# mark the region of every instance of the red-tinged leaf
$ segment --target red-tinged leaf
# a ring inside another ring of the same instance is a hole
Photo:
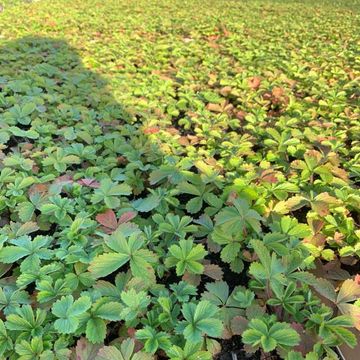
[[[261,82],[261,78],[256,76],[254,77],[253,77],[249,79],[248,80],[248,84],[251,89],[256,90],[260,87]]]
[[[182,280],[192,285],[197,286],[199,285],[201,281],[201,277],[200,275],[192,274],[186,271],[182,278]]]
[[[272,96],[277,99],[281,98],[284,94],[284,89],[279,87],[274,87],[272,90]]]
[[[136,328],[130,327],[132,328],[128,328],[127,330],[127,334],[130,336],[128,337],[134,338],[136,333]]]
[[[222,280],[223,276],[223,272],[219,265],[213,264],[206,264],[204,267],[204,275],[206,275],[211,278],[215,280]]]
[[[360,285],[360,276],[358,273],[355,277],[355,279],[354,279],[357,284]]]
[[[277,172],[271,169],[267,169],[262,172],[260,176],[261,180],[268,183],[277,183],[278,181],[277,175],[276,177]]]
[[[320,232],[324,225],[325,224],[324,221],[317,219],[310,219],[312,218],[308,219],[308,222],[310,226],[313,233],[316,234]]]
[[[341,246],[345,244],[344,243],[345,235],[339,232],[335,232],[333,238],[333,239],[337,244]]]
[[[245,317],[241,316],[235,316],[231,321],[231,331],[232,331],[234,335],[242,335],[242,334],[246,329],[248,325],[249,322]]]
[[[132,219],[136,217],[137,213],[133,211],[130,211],[123,213],[120,217],[118,221],[118,225],[131,221]]]
[[[100,183],[94,179],[89,178],[86,178],[78,180],[78,184],[89,187],[94,188],[98,188],[100,187]]]
[[[313,245],[317,247],[322,247],[326,242],[326,235],[319,233],[321,234],[316,234],[311,236],[305,237],[303,240],[304,243],[308,243]]]
[[[47,192],[48,190],[48,184],[33,184],[29,189],[28,191],[29,195],[33,195],[39,193],[43,194]]]
[[[72,183],[73,181],[73,177],[71,175],[67,174],[60,176],[54,180],[54,182],[55,184],[60,183]]]
[[[245,120],[245,118],[247,114],[245,111],[240,110],[240,111],[237,112],[235,116],[236,116],[237,119],[241,120]]]
[[[238,196],[236,192],[234,191],[230,192],[230,193],[226,201],[226,205],[233,205],[234,200],[238,198]]]
[[[86,338],[82,337],[77,342],[75,350],[74,348],[75,353],[73,358],[73,355],[71,358],[78,360],[95,360],[97,356],[98,352],[102,345],[96,345],[89,342]]]
[[[159,132],[160,131],[159,127],[155,126],[150,126],[152,127],[148,127],[143,130],[144,134],[154,134]]]
[[[102,213],[96,215],[96,220],[102,225],[109,229],[114,230],[117,228],[118,224],[114,211],[110,209],[109,209]]]
[[[326,192],[322,193],[321,193],[315,197],[314,201],[311,203],[312,207],[313,210],[321,216],[325,216],[329,214],[331,210],[329,210],[331,205],[339,205],[340,201]]]

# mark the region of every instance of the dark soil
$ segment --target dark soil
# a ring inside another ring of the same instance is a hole
[[[243,344],[242,344],[240,336],[235,336],[230,339],[221,341],[222,350],[220,354],[216,355],[215,360],[261,360],[261,355],[259,351],[253,354],[247,354],[243,348]]]
[[[222,350],[219,354],[214,357],[214,360],[280,360],[280,357],[275,353],[264,354],[260,351],[253,353],[248,353],[243,349],[243,345],[241,341],[241,336],[235,336],[230,339],[221,341]]]
[[[230,269],[229,264],[223,262],[220,257],[220,253],[209,253],[206,258],[213,264],[219,265],[222,270],[224,274],[223,279],[228,285],[231,292],[235,287],[240,285],[244,286],[248,286],[249,280],[250,280],[247,274],[248,269],[250,264],[244,261],[244,270],[240,273],[235,273]]]
[[[243,345],[241,342],[241,338],[238,336],[234,336],[234,337],[228,340],[226,340],[222,341],[222,349],[221,353],[216,356],[214,360],[230,360],[253,359],[260,360],[260,357],[256,354],[258,353],[252,354],[246,354],[246,353],[243,349]]]

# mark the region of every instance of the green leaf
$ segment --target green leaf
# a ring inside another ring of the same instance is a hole
[[[148,196],[148,197],[135,200],[132,204],[133,208],[138,211],[141,212],[148,212],[154,209],[159,206],[161,200],[160,197],[154,194],[152,194]]]
[[[66,334],[74,333],[77,329],[79,325],[79,316],[86,312],[90,308],[91,304],[90,298],[86,296],[81,297],[74,301],[73,295],[69,295],[62,298],[54,303],[52,308],[52,312],[55,316],[60,318],[55,321],[54,325],[55,329],[61,333]]]
[[[187,271],[196,274],[201,274],[204,270],[204,266],[199,262],[206,256],[207,252],[201,244],[194,245],[192,240],[180,240],[178,245],[174,245],[170,246],[169,251],[169,256],[166,260],[165,263],[167,267],[171,267],[176,266],[176,271],[177,275],[183,275]]]
[[[257,233],[261,232],[260,220],[262,220],[261,216],[254,210],[250,209],[249,203],[244,199],[238,199],[238,198],[234,200],[234,206],[224,208],[215,216],[216,225],[223,225],[230,229],[234,232],[239,232],[243,233],[247,229],[249,228],[253,230]]]
[[[223,329],[223,325],[221,321],[217,318],[218,311],[217,307],[206,300],[202,300],[196,305],[192,303],[188,303],[183,305],[182,311],[185,321],[183,321],[178,325],[177,330],[179,332],[183,332],[184,337],[189,341],[196,343],[201,341],[202,335],[206,334],[212,337],[220,337]]]
[[[95,313],[97,317],[107,320],[112,321],[117,321],[121,319],[120,314],[121,310],[122,312],[122,307],[120,303],[114,302],[108,302],[106,303],[101,305],[96,309]]]
[[[112,253],[104,253],[106,254],[99,255],[92,261],[90,265],[89,270],[93,275],[96,278],[104,277],[112,273],[128,262],[130,260],[130,256],[128,254]]]
[[[86,327],[86,336],[88,340],[92,343],[99,343],[103,342],[106,336],[106,325],[104,321],[102,319],[98,318],[92,318],[88,320]]]

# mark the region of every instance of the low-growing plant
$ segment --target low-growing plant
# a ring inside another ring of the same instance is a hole
[[[358,31],[359,1],[282,1],[256,0],[251,2],[139,0],[135,2],[82,0],[1,1],[0,10],[0,359],[16,360],[116,359],[133,360],[206,360],[236,357],[300,360],[338,359],[336,346],[355,347],[360,327],[360,284],[358,270],[360,247],[360,180]]]

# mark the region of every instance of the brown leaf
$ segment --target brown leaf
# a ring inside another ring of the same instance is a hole
[[[179,134],[179,130],[173,127],[169,127],[165,129],[166,131],[167,132],[172,135],[177,135]]]
[[[188,138],[186,136],[182,136],[178,139],[178,143],[183,146],[188,146],[190,144]]]
[[[229,95],[231,93],[232,89],[230,86],[226,86],[224,87],[220,90],[220,94],[225,97]]]
[[[192,285],[197,286],[200,284],[201,280],[201,279],[200,275],[192,274],[186,271],[182,278],[182,280],[187,282]]]
[[[221,113],[223,110],[222,106],[220,104],[208,103],[206,107],[209,111],[217,113]]]
[[[301,340],[299,345],[295,346],[293,350],[301,352],[304,356],[310,352],[312,350],[316,340],[312,334],[307,333],[302,324],[292,322],[291,325],[292,328],[297,331],[300,336]]]
[[[311,219],[311,217],[308,221],[308,222],[313,233],[316,234],[320,232],[324,225],[325,224],[324,221],[317,219]]]
[[[223,272],[220,266],[215,264],[208,264],[204,266],[204,274],[211,278],[215,280],[222,280],[223,276]]]
[[[249,322],[245,317],[241,316],[235,316],[231,321],[231,329],[234,335],[242,335],[242,334],[246,329]]]
[[[339,205],[340,201],[326,192],[322,193],[321,193],[315,197],[314,201],[311,204],[313,210],[321,216],[325,216],[329,214],[330,210],[329,209],[330,205]]]
[[[320,233],[310,236],[306,237],[303,239],[303,243],[308,243],[313,245],[317,247],[323,247],[326,242],[326,235]]]

